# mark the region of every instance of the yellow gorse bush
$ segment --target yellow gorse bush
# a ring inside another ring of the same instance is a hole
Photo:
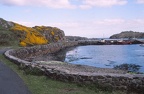
[[[50,34],[48,35],[52,35],[50,36],[54,38],[52,39],[56,42],[58,42],[60,39],[60,37],[59,37],[57,32],[61,30],[55,27],[51,27],[41,26],[36,26],[34,27],[37,31],[42,32],[46,32]]]
[[[34,28],[37,30],[41,32],[42,31],[48,30],[46,31],[50,30],[48,27],[44,26],[35,26]]]
[[[58,41],[59,39],[58,35],[56,38],[55,36],[55,40]]]
[[[55,34],[53,30],[51,33],[51,35],[53,35],[54,37]]]
[[[34,29],[29,27],[23,26],[15,23],[14,27],[11,28],[11,30],[15,32],[19,32],[20,34],[19,33],[20,37],[20,44],[21,46],[36,45],[47,44],[48,42],[48,40],[40,33]]]

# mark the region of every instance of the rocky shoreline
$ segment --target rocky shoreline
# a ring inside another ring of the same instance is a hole
[[[111,40],[107,39],[105,40],[103,39],[101,40],[79,40],[78,43],[80,45],[125,45],[138,44],[143,44],[144,42],[144,41],[134,40],[129,40],[125,39],[127,40],[113,39],[109,39]]]

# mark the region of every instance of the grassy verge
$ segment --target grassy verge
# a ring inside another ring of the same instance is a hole
[[[3,62],[16,72],[24,81],[32,93],[33,94],[61,94],[59,93],[64,94],[125,94],[124,92],[118,91],[104,91],[97,89],[93,87],[92,88],[87,86],[81,86],[71,83],[67,83],[53,80],[48,78],[49,77],[44,76],[40,76],[27,74],[22,70],[15,64],[12,62],[8,60],[2,55],[0,55],[0,60]]]

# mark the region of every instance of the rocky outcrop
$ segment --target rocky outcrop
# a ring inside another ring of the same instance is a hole
[[[144,33],[140,32],[129,31],[125,31],[118,34],[115,34],[109,37],[112,39],[116,39],[125,38],[144,38]]]
[[[16,35],[11,32],[7,31],[0,31],[0,46],[4,45],[2,46],[6,46],[10,45],[8,46],[13,45],[17,45],[18,44],[18,40],[17,42],[18,38],[15,36]]]
[[[9,31],[9,27],[10,28],[14,26],[14,23],[13,22],[5,21],[4,19],[0,18],[0,47],[1,45],[5,46],[9,45],[13,45],[19,42],[17,42],[18,38],[17,37],[13,32]]]
[[[0,19],[0,34],[2,35],[4,31],[5,33],[5,35],[4,36],[8,36],[10,31],[12,33],[13,33],[10,37],[15,37],[15,39],[10,41],[19,41],[19,44],[22,46],[31,46],[38,45],[47,44],[55,42],[60,42],[65,41],[65,35],[63,31],[55,27],[41,26],[29,27],[22,25],[21,25],[17,23],[7,21],[1,18]],[[1,44],[4,43],[2,44],[6,43],[1,40],[2,41]],[[7,38],[3,37],[4,39],[5,41],[6,39]]]
[[[36,27],[32,27],[35,29],[43,35],[50,43],[55,42],[60,42],[65,41],[65,36],[64,31],[59,29],[60,28],[55,27],[45,26],[34,26]]]
[[[6,29],[7,30],[15,25],[14,24],[14,23],[9,21],[3,20],[5,19],[0,18],[0,29],[4,29],[5,30]]]

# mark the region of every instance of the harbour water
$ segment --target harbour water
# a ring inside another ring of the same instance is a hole
[[[37,61],[43,61],[56,60],[65,62],[73,64],[85,65],[97,67],[104,68],[113,68],[118,65],[125,64],[133,64],[141,66],[139,72],[143,72],[144,74],[144,47],[143,47],[138,44],[136,45],[95,45],[79,46],[66,49],[63,50],[57,53],[53,54],[48,54],[42,55],[42,56],[35,59]]]
[[[66,62],[74,64],[86,65],[91,66],[105,68],[113,68],[118,65],[125,64],[134,64],[139,65],[141,66],[139,71],[142,72],[144,72],[144,47],[142,47],[139,45],[90,45],[86,46],[79,46],[73,49],[69,50],[66,52],[66,56],[64,60]]]

